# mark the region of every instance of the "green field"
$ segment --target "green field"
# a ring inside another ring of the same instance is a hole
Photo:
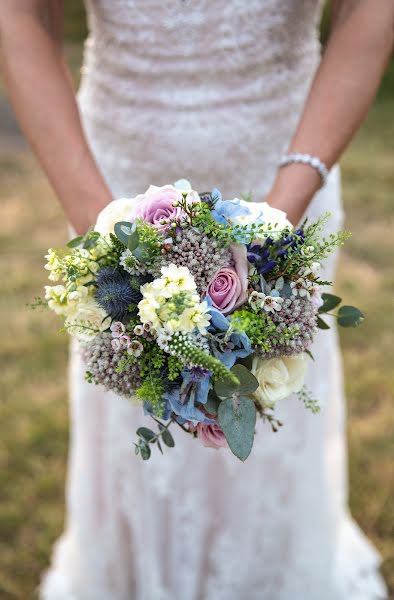
[[[67,338],[59,333],[59,320],[43,311],[30,311],[26,305],[40,293],[45,281],[42,256],[48,247],[60,245],[67,238],[64,220],[53,194],[32,157],[11,133],[4,137],[8,124],[0,122],[0,164],[1,280],[0,311],[2,338],[1,350],[0,461],[0,600],[26,600],[33,598],[39,575],[47,564],[51,545],[61,531],[64,512],[63,496],[68,430],[66,376]],[[383,570],[394,598],[394,493],[392,465],[394,446],[394,380],[393,321],[394,267],[393,205],[394,175],[394,123],[393,114],[394,70],[390,68],[378,99],[362,129],[342,161],[347,225],[354,235],[342,253],[336,291],[348,301],[362,307],[368,318],[361,329],[342,331],[342,339],[347,379],[349,445],[350,449],[350,501],[353,515],[384,556]],[[78,37],[83,24],[78,15],[75,27],[68,25],[68,32]],[[70,46],[72,61],[77,64],[80,55],[79,46]]]

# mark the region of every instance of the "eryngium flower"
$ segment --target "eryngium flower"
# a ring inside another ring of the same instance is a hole
[[[201,233],[195,231],[190,228],[184,230],[176,237],[175,242],[168,253],[158,259],[156,268],[153,274],[156,277],[160,277],[160,268],[173,263],[178,266],[187,266],[195,280],[197,290],[200,294],[206,291],[207,286],[215,274],[221,267],[232,265],[232,256],[229,248],[221,248],[216,241]]]
[[[123,274],[111,267],[104,267],[98,272],[96,283],[97,288],[95,296],[98,304],[106,311],[109,316],[118,321],[124,319],[129,311],[129,306],[138,304],[142,297],[139,289],[134,289],[131,285],[131,278],[127,273]]]
[[[105,388],[125,397],[132,397],[134,391],[140,384],[140,373],[138,363],[128,365],[124,372],[118,373],[116,369],[120,360],[125,354],[124,348],[116,350],[112,347],[111,343],[113,339],[111,333],[105,332],[96,336],[92,342],[84,348],[84,356],[86,361],[87,369],[95,383],[103,385]]]

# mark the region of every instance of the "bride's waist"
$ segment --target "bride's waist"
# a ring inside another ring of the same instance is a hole
[[[172,114],[222,112],[231,111],[236,119],[236,111],[249,106],[250,110],[273,117],[285,110],[289,111],[300,110],[307,93],[319,59],[317,55],[303,58],[294,70],[273,65],[271,69],[261,70],[257,65],[245,71],[235,70],[231,72],[213,73],[197,71],[193,73],[168,73],[160,75],[148,73],[101,68],[96,65],[87,65],[84,72],[79,93],[79,99],[84,111],[102,119],[109,115],[115,126],[118,114],[120,119],[132,119],[134,111],[154,112],[158,111],[163,112],[163,119]],[[122,121],[122,128],[127,125]]]

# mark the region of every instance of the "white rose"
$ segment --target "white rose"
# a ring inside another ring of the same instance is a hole
[[[237,202],[240,206],[245,207],[249,210],[249,214],[241,216],[236,216],[231,220],[235,223],[233,224],[246,225],[254,223],[256,224],[264,222],[265,223],[277,224],[280,230],[284,229],[288,227],[292,229],[292,224],[288,221],[286,213],[281,210],[272,207],[266,202],[250,202],[240,199],[235,198],[234,201]]]
[[[107,314],[97,303],[94,299],[89,297],[83,302],[77,304],[75,312],[66,319],[65,326],[69,333],[82,342],[88,342],[99,333],[104,331],[110,327],[111,319]]]
[[[132,209],[134,205],[135,199],[133,198],[120,198],[122,199],[115,200],[109,203],[98,215],[96,224],[94,230],[103,235],[111,233],[114,233],[114,226],[117,222],[124,221],[130,221],[130,217],[132,213]]]
[[[253,358],[252,371],[253,374],[259,382],[259,386],[253,394],[257,401],[263,405],[272,408],[278,400],[281,400],[296,392],[300,391],[304,383],[305,374],[307,366],[307,355],[304,353],[293,356],[284,356],[265,360],[257,357]]]

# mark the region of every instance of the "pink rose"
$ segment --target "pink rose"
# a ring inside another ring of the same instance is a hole
[[[234,262],[234,266],[224,267],[217,272],[209,283],[206,292],[212,300],[214,307],[226,314],[230,313],[239,306],[245,303],[247,299],[248,277],[247,255],[246,246],[233,244],[231,250]]]
[[[159,230],[164,231],[169,227],[169,220],[181,220],[186,216],[184,210],[178,206],[173,206],[174,202],[182,201],[182,191],[187,191],[188,195],[187,202],[194,202],[199,201],[198,194],[191,190],[181,190],[171,185],[167,185],[160,187],[151,185],[145,193],[137,196],[132,210],[131,219],[141,218],[153,225]],[[167,221],[166,225],[161,223],[163,219]]]
[[[221,428],[217,423],[213,424],[208,424],[198,423],[195,429],[198,437],[202,442],[205,447],[209,447],[213,448],[218,449],[222,447],[228,447],[227,441]]]

